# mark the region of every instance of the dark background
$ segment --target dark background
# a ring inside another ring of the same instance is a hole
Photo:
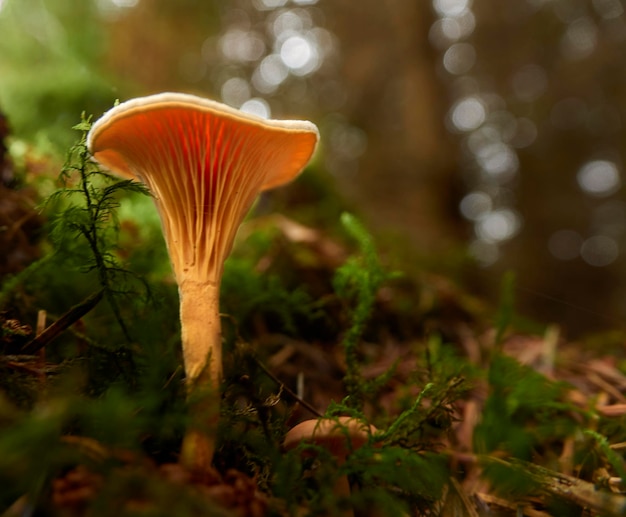
[[[262,106],[273,118],[310,118],[321,127],[322,144],[314,170],[338,187],[350,203],[355,203],[381,239],[409,245],[419,265],[461,277],[471,290],[495,301],[503,272],[516,271],[518,308],[541,322],[558,322],[569,336],[621,327],[626,311],[624,252],[626,223],[626,206],[622,187],[626,82],[626,17],[621,0],[358,0],[83,0],[0,0],[0,110],[6,114],[13,134],[8,147],[16,162],[27,153],[62,155],[75,137],[70,130],[84,110],[97,116],[119,99],[168,90],[186,91],[215,98],[245,109]]]

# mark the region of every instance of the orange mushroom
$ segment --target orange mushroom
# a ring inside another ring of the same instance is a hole
[[[283,441],[283,449],[287,451],[295,449],[302,443],[315,445],[327,450],[335,458],[338,468],[342,466],[350,454],[359,449],[372,440],[372,436],[378,432],[377,428],[353,417],[341,416],[332,418],[322,418],[306,420],[301,422],[287,432]],[[333,493],[337,502],[344,503],[350,498],[351,491],[350,485],[347,475],[338,477],[333,488]],[[346,508],[338,514],[347,517],[354,517],[354,512],[352,508]]]
[[[94,159],[106,169],[125,178],[135,179],[145,183],[152,193],[160,215],[165,239],[179,290],[181,330],[184,365],[190,394],[200,388],[218,392],[222,374],[221,336],[219,310],[219,291],[224,262],[231,250],[237,229],[260,192],[279,186],[295,178],[307,164],[314,153],[319,137],[317,127],[309,121],[266,120],[213,101],[188,94],[163,93],[127,101],[115,106],[94,123],[88,135],[87,146]],[[183,462],[206,467],[212,459],[214,437],[201,446],[196,438],[186,437],[183,447]]]

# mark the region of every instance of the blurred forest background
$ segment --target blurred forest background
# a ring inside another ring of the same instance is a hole
[[[8,144],[14,158],[28,153],[63,153],[77,136],[71,130],[83,110],[97,117],[116,101],[165,90],[185,91],[211,97],[242,109],[275,118],[307,118],[319,124],[323,140],[315,172],[338,187],[349,203],[358,207],[370,227],[415,256],[422,267],[453,271],[476,292],[495,300],[503,271],[516,271],[519,311],[540,321],[561,323],[570,338],[585,332],[622,328],[626,313],[626,206],[622,184],[624,164],[626,89],[626,17],[622,0],[263,0],[0,0],[0,111],[6,116],[12,136]],[[12,171],[2,171],[2,181],[10,184]]]

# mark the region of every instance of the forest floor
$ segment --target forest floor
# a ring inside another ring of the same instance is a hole
[[[389,248],[383,251],[356,218],[331,212],[323,217],[337,222],[332,229],[304,214],[306,224],[267,210],[244,223],[222,284],[222,321],[225,352],[221,418],[213,467],[198,472],[178,463],[181,440],[189,423],[180,360],[176,288],[167,269],[154,264],[165,257],[161,242],[125,217],[106,234],[114,244],[97,252],[111,259],[105,283],[99,269],[84,262],[94,259],[80,235],[60,223],[72,219],[72,200],[41,210],[42,186],[32,179],[50,164],[30,161],[20,182],[6,178],[0,188],[0,516],[211,515],[502,516],[625,516],[626,383],[623,335],[617,331],[572,343],[563,336],[557,323],[527,327],[515,312],[514,277],[504,278],[500,306],[489,307],[444,275],[402,266]],[[288,452],[283,444],[287,431],[306,419],[335,419],[345,416],[377,429],[342,459],[306,442]],[[346,477],[352,490],[341,493],[336,489]],[[152,295],[141,295],[144,284]]]

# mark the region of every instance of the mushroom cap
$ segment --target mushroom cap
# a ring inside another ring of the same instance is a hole
[[[290,450],[295,448],[302,442],[315,444],[324,447],[336,457],[341,458],[364,445],[377,430],[375,426],[369,425],[358,419],[351,417],[342,416],[335,418],[325,418],[305,420],[294,427],[287,433],[283,442],[283,449]]]
[[[257,148],[255,159],[271,158],[273,162],[256,173],[264,178],[260,190],[267,190],[291,181],[302,171],[313,155],[319,140],[318,128],[310,121],[264,119],[256,115],[243,112],[219,102],[189,94],[167,92],[133,99],[114,106],[93,124],[87,139],[87,147],[97,162],[110,171],[128,179],[142,179],[141,170],[133,160],[133,147],[144,145],[149,142],[171,144],[160,150],[164,155],[168,152],[175,152],[179,160],[192,160],[197,152],[210,153],[203,158],[215,157],[230,152],[240,153]],[[217,163],[197,163],[212,171]],[[176,149],[175,140],[184,141],[184,146]],[[241,145],[247,137],[251,140],[250,146]],[[260,149],[267,146],[265,153]],[[221,151],[220,146],[228,146]]]
[[[309,121],[288,121],[268,120],[236,110],[220,103],[188,94],[163,93],[131,100],[115,106],[94,123],[87,137],[87,146],[94,159],[107,169],[123,177],[143,181],[152,192],[162,220],[165,238],[178,282],[190,277],[194,280],[210,279],[217,283],[221,275],[224,260],[230,251],[239,224],[260,192],[288,182],[300,173],[314,153],[319,137],[317,127]]]

